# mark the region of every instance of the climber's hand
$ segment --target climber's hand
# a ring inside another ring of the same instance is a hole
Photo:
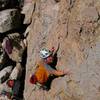
[[[53,53],[55,51],[55,47],[52,47],[50,51]]]

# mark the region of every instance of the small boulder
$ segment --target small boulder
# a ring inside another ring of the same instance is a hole
[[[9,34],[8,37],[9,39],[11,44],[10,43],[11,48],[11,52],[9,54],[8,50],[9,52],[9,48],[6,47],[8,47],[8,43],[6,43],[6,39],[5,38],[8,38],[6,37],[3,39],[3,44],[2,42],[3,46],[3,47],[6,53],[8,54],[9,58],[16,62],[22,62],[22,56],[24,51],[26,47],[25,38],[24,40],[22,39],[20,34],[18,33],[12,33],[14,34]]]
[[[12,80],[15,80],[20,79],[20,78],[22,74],[22,67],[20,63],[17,63],[16,67],[14,68],[9,78]]]
[[[21,18],[21,14],[19,10],[15,9],[7,9],[9,10],[4,10],[0,12],[0,33],[2,33],[15,29],[19,28],[21,24],[21,20],[20,22]]]
[[[7,66],[7,67],[0,71],[0,83],[2,83],[6,81],[9,76],[11,72],[13,67],[11,66]]]

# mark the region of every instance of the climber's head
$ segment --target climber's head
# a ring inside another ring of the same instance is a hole
[[[42,49],[40,52],[40,57],[48,64],[52,63],[53,62],[53,58],[52,53],[50,50],[46,49]]]

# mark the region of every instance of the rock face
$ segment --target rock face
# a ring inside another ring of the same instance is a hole
[[[1,19],[0,24],[0,33],[3,33],[13,29],[15,29],[19,27],[20,27],[21,22],[20,19],[21,21],[21,16],[20,12],[16,9],[6,9],[8,10],[4,10],[0,12],[0,21]]]
[[[26,3],[23,8],[22,13],[23,14],[25,14],[25,18],[23,24],[30,24],[32,20],[32,15],[34,11],[34,5],[35,7],[34,3]]]
[[[0,0],[0,57],[0,72],[1,72],[6,68],[8,69],[10,65],[12,69],[8,72],[10,75],[7,74],[7,78],[2,76],[6,76],[6,72],[0,73],[0,75],[4,78],[0,85],[0,94],[4,88],[4,90],[10,91],[6,83],[7,79],[20,79],[20,84],[18,83],[19,88],[21,85],[24,90],[24,96],[25,100],[100,100],[100,43],[100,0],[25,0],[25,5],[22,12],[25,16],[22,28],[26,27],[24,24],[29,25],[23,34],[23,30],[17,32],[16,28],[21,27],[21,14],[19,10],[13,8],[17,7],[15,0]],[[58,48],[59,44],[59,49],[57,53],[57,62],[56,69],[66,70],[68,67],[72,73],[69,77],[68,75],[61,77],[55,78],[52,82],[51,87],[49,91],[42,90],[35,90],[33,85],[29,83],[30,74],[32,74],[35,70],[37,62],[40,60],[39,53],[40,49],[45,47],[50,49],[53,47]],[[20,89],[15,87],[18,92],[23,95],[23,89],[20,93]],[[4,99],[7,100],[7,96],[3,96]],[[25,78],[25,90],[24,87],[24,76]],[[23,2],[23,0],[18,0],[19,2]],[[24,67],[26,63],[26,68]],[[26,57],[27,59],[27,64],[26,61]],[[26,49],[27,45],[27,50]],[[13,70],[12,68],[13,65]]]
[[[35,7],[34,12],[32,16],[32,22],[30,26],[30,30],[27,38],[28,42],[28,48],[26,72],[26,79],[24,95],[25,96],[25,100],[74,100],[100,100],[100,79],[99,81],[100,73],[100,21],[100,1],[98,0],[45,0],[33,0]],[[61,77],[54,79],[51,85],[51,89],[47,92],[42,90],[40,91],[33,91],[33,87],[34,86],[29,83],[29,77],[30,75],[34,70],[36,63],[39,59],[39,55],[38,54],[40,49],[44,47],[46,47],[50,48],[54,45],[55,49],[60,42],[60,46],[57,57],[58,57],[57,68],[60,69],[64,69],[68,68],[72,70],[72,74],[71,76],[67,76]]]

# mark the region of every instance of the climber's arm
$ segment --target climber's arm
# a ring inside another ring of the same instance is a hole
[[[70,70],[68,69],[62,70],[64,71],[58,70],[57,70],[48,65],[45,66],[45,67],[51,75],[62,76],[62,75],[66,75],[70,74]]]
[[[57,70],[53,70],[51,73],[57,76],[65,75],[64,71]]]
[[[57,76],[68,75],[72,74],[70,70],[68,69],[66,69],[62,71],[60,70],[52,70],[51,73],[52,74]]]

